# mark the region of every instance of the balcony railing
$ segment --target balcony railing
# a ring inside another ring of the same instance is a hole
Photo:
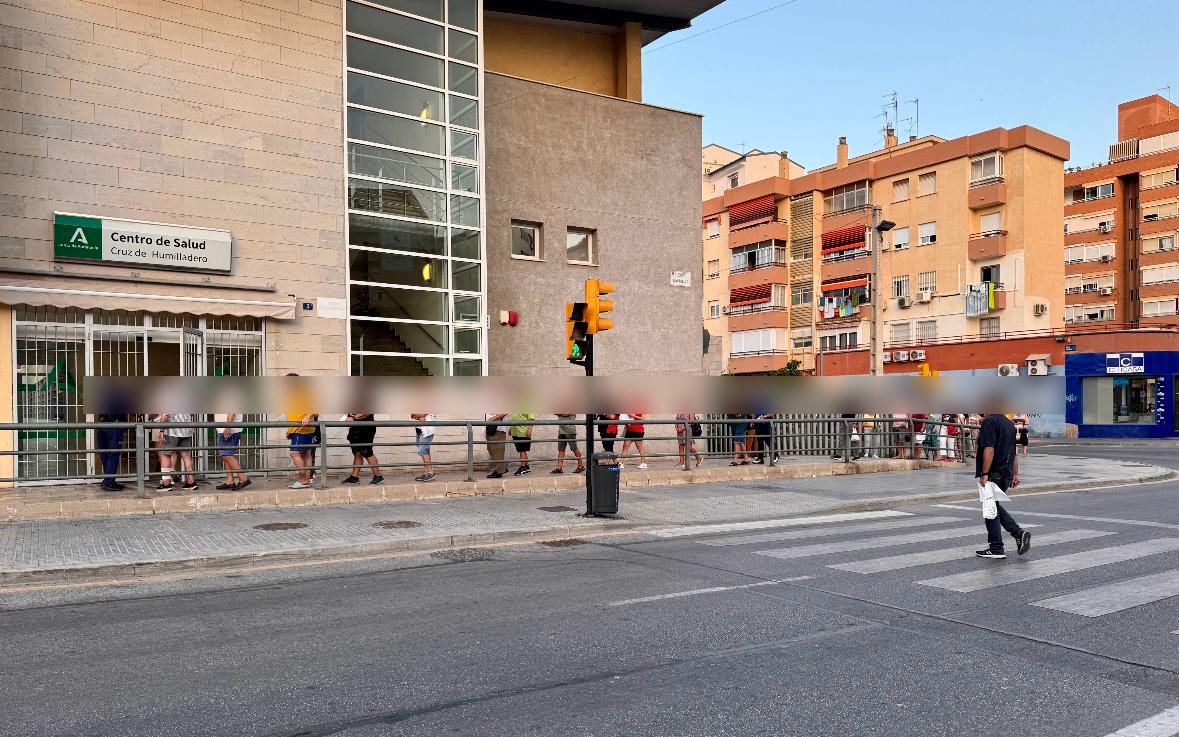
[[[789,355],[791,351],[787,349],[766,349],[764,350],[733,352],[729,353],[731,358],[738,358],[772,355]]]
[[[766,303],[758,303],[760,304],[742,305],[728,305],[725,309],[725,314],[732,316],[758,313],[762,312],[787,311],[791,307]]]
[[[756,251],[756,259],[745,259],[737,258],[737,263],[731,263],[730,274],[739,274],[759,269],[780,266],[786,266],[789,262],[788,250],[784,248],[776,248]]]
[[[866,246],[864,248],[833,252],[822,256],[822,262],[827,263],[852,260],[870,255],[872,250]]]

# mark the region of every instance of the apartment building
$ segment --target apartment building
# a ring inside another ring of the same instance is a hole
[[[790,338],[791,331],[813,328],[813,317],[807,309],[790,312],[784,290],[793,280],[811,282],[812,272],[809,258],[793,264],[788,257],[789,203],[783,204],[788,179],[803,174],[803,168],[783,153],[754,150],[743,155],[713,144],[703,148],[703,229],[704,327],[711,339],[720,342],[722,373],[761,373],[778,369],[797,357],[808,370],[814,366],[809,336],[796,345]],[[761,302],[759,283],[769,278],[778,282],[768,290],[769,299]],[[775,197],[771,208],[766,197]]]
[[[1156,95],[1118,105],[1118,141],[1110,146],[1108,163],[1066,171],[1064,196],[1065,212],[1066,323],[1072,325],[1122,326],[1133,327],[1179,323],[1179,251],[1175,246],[1179,233],[1179,107]]]
[[[641,48],[717,4],[720,0],[568,3],[462,0],[227,0],[215,3],[62,1],[4,4],[0,23],[0,394],[0,421],[79,421],[86,375],[463,375],[576,372],[564,359],[564,303],[581,293],[583,279],[598,277],[617,283],[616,329],[602,342],[597,371],[702,372],[700,280],[684,285],[672,273],[698,274],[700,116],[642,104]],[[678,314],[682,330],[663,330],[666,314]]]

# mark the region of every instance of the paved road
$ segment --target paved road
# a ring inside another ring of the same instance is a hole
[[[421,735],[870,735],[1034,734],[1038,737],[1140,737],[1179,734],[1179,484],[1170,482],[1124,490],[1025,497],[1012,507],[1037,540],[1029,557],[992,563],[970,557],[982,541],[979,514],[973,506],[911,507],[860,516],[738,524],[614,538],[600,544],[519,547],[113,587],[0,592],[0,735],[223,735],[375,737]],[[1168,450],[1121,449],[1164,461]]]

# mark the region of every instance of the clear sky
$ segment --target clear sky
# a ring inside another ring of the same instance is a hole
[[[882,145],[880,114],[888,93],[897,92],[902,120],[915,114],[908,100],[919,99],[920,134],[952,138],[996,127],[1034,126],[1071,141],[1073,166],[1106,160],[1108,145],[1116,140],[1116,106],[1121,102],[1153,94],[1172,84],[1170,98],[1179,104],[1179,0],[985,0],[981,2],[962,0],[803,0],[673,45],[668,44],[779,4],[784,0],[729,0],[694,21],[693,28],[664,36],[644,50],[644,101],[704,114],[704,141],[735,149],[784,150],[807,169],[833,163],[838,136],[847,135],[852,157]],[[911,124],[901,120],[897,133],[904,141]]]

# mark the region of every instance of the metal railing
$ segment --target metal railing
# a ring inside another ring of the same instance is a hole
[[[313,421],[302,427],[289,421],[234,422],[234,428],[243,428],[243,440],[234,447],[239,456],[253,452],[263,463],[241,468],[242,476],[311,473],[315,489],[327,487],[330,473],[366,466],[348,460],[348,451],[414,449],[422,442],[411,430],[426,424],[437,431],[430,443],[433,467],[457,469],[473,482],[477,467],[506,470],[508,450],[521,452],[520,463],[575,463],[578,471],[585,462],[584,418],[518,421],[507,418],[498,421],[444,420],[427,423],[412,421]],[[678,467],[688,472],[706,459],[728,458],[731,466],[758,462],[774,466],[782,456],[832,456],[848,462],[858,457],[918,458],[921,425],[965,429],[962,424],[919,419],[773,415],[769,416],[699,416],[687,419],[620,420],[601,417],[595,420],[595,448],[612,452],[619,447],[623,461],[674,458]],[[187,477],[203,479],[238,471],[196,462],[207,451],[211,457],[224,448],[216,439],[216,428],[226,423],[202,421],[176,422],[130,421],[62,423],[0,423],[0,435],[12,433],[13,449],[0,450],[0,461],[17,472],[1,471],[0,482],[7,485],[50,482],[81,483],[132,477],[137,497],[147,498],[150,484],[157,481],[178,486]],[[82,447],[31,447],[27,440],[55,436],[79,436],[108,437],[109,447],[88,440]],[[572,424],[577,428],[569,456],[555,450],[565,437],[532,438],[535,429]],[[349,428],[401,431],[405,437],[352,442],[342,436]],[[78,468],[79,472],[29,476],[20,474],[21,467],[51,456],[54,468]],[[191,467],[152,466],[154,455],[187,455],[194,461]],[[158,433],[179,429],[189,439],[180,447],[164,447]],[[422,469],[421,458],[411,461],[377,460],[380,469]],[[286,433],[297,427],[310,428],[311,442],[294,446]],[[311,453],[310,465],[298,467],[286,452]],[[116,461],[114,474],[104,474],[101,461],[114,455]],[[434,449],[459,449],[435,458]],[[71,462],[59,463],[64,454]]]

